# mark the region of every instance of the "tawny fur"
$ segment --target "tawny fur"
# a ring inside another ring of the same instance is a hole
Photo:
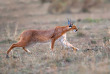
[[[69,26],[57,26],[56,28],[48,30],[42,31],[44,30],[27,30],[22,33],[21,34],[18,42],[14,44],[12,44],[10,48],[9,48],[7,52],[7,57],[9,53],[13,48],[17,47],[21,47],[27,52],[31,52],[25,48],[27,47],[34,43],[40,42],[44,43],[45,42],[51,41],[51,50],[53,50],[55,41],[56,41],[59,37],[60,43],[61,41],[63,45],[73,48],[76,52],[77,48],[73,47],[66,39],[65,33],[71,30],[75,30],[73,29],[77,30],[76,26],[74,24],[70,29]],[[60,38],[61,36],[64,38]]]

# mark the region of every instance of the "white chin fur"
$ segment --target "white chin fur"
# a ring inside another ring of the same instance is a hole
[[[76,32],[76,30],[72,30],[75,32]]]

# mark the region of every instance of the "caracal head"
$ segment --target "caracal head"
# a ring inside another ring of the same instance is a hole
[[[68,19],[68,22],[69,28],[75,32],[78,31],[77,27],[75,26],[77,25],[75,25],[71,22],[72,21]]]

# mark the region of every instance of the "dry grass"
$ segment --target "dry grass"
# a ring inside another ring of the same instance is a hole
[[[0,58],[0,73],[7,74],[7,73],[10,74],[16,73],[17,74],[22,74],[26,73],[28,74],[32,73],[43,74],[52,74],[50,73],[57,74],[73,74],[73,73],[77,74],[84,73],[82,74],[89,73],[93,74],[96,73],[110,73],[109,66],[110,68],[110,53],[107,51],[110,51],[109,48],[107,48],[101,44],[105,44],[108,40],[109,38],[105,35],[107,37],[102,38],[102,42],[101,40],[99,43],[100,37],[100,35],[96,36],[98,35],[93,34],[97,37],[99,37],[98,39],[95,39],[95,38],[92,33],[92,35],[89,37],[93,37],[91,39],[87,40],[90,31],[92,31],[94,32],[95,30],[93,31],[94,28],[93,24],[89,26],[92,26],[91,29],[87,29],[83,28],[79,29],[79,32],[75,34],[74,35],[74,39],[70,39],[73,37],[73,32],[69,32],[68,35],[68,40],[76,46],[80,48],[80,51],[79,51],[75,53],[70,49],[62,49],[62,47],[58,41],[56,42],[53,54],[52,53],[49,48],[49,44],[48,43],[44,44],[38,44],[35,46],[28,49],[33,53],[31,54],[29,54],[24,51],[20,48],[15,48],[14,51],[14,55],[18,57],[17,58],[13,58],[11,52],[10,54],[10,58],[8,59],[5,58],[6,51],[4,50],[0,50],[1,51]],[[4,39],[10,39],[13,41],[14,41],[16,37],[15,37],[17,33],[18,32],[16,26],[13,32],[10,32],[10,30],[9,25],[6,30],[7,38]],[[0,47],[3,49],[8,49],[9,47],[13,42],[9,43],[7,42],[5,43],[6,47]],[[47,25],[43,28],[47,29],[47,27],[45,27],[49,25]],[[100,25],[100,30],[103,25]],[[4,43],[0,43],[0,44],[4,45]],[[84,31],[81,33],[82,29]],[[73,43],[76,42],[78,43],[76,44]],[[105,33],[104,31],[102,34]],[[81,22],[77,23],[80,24],[80,23]],[[109,46],[108,44],[107,46]],[[11,36],[12,35],[14,36]],[[83,44],[84,43],[86,44]]]

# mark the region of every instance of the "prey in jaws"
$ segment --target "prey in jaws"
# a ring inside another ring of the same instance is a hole
[[[73,30],[76,32],[78,30],[76,26],[71,22],[72,21],[68,19],[68,25],[66,26],[58,26],[52,29],[48,30],[26,30],[23,32],[21,34],[19,38],[19,41],[18,42],[11,45],[7,52],[6,57],[7,58],[9,58],[9,53],[13,48],[18,47],[22,47],[24,51],[31,53],[30,52],[27,48],[26,50],[26,48],[33,44],[38,43],[40,43],[38,42],[42,43],[46,42],[51,41],[51,50],[53,51],[55,41],[58,40],[60,41],[63,46],[68,46],[66,47],[71,48],[75,51],[79,50],[77,49],[79,48],[76,48],[66,40],[66,32]]]

